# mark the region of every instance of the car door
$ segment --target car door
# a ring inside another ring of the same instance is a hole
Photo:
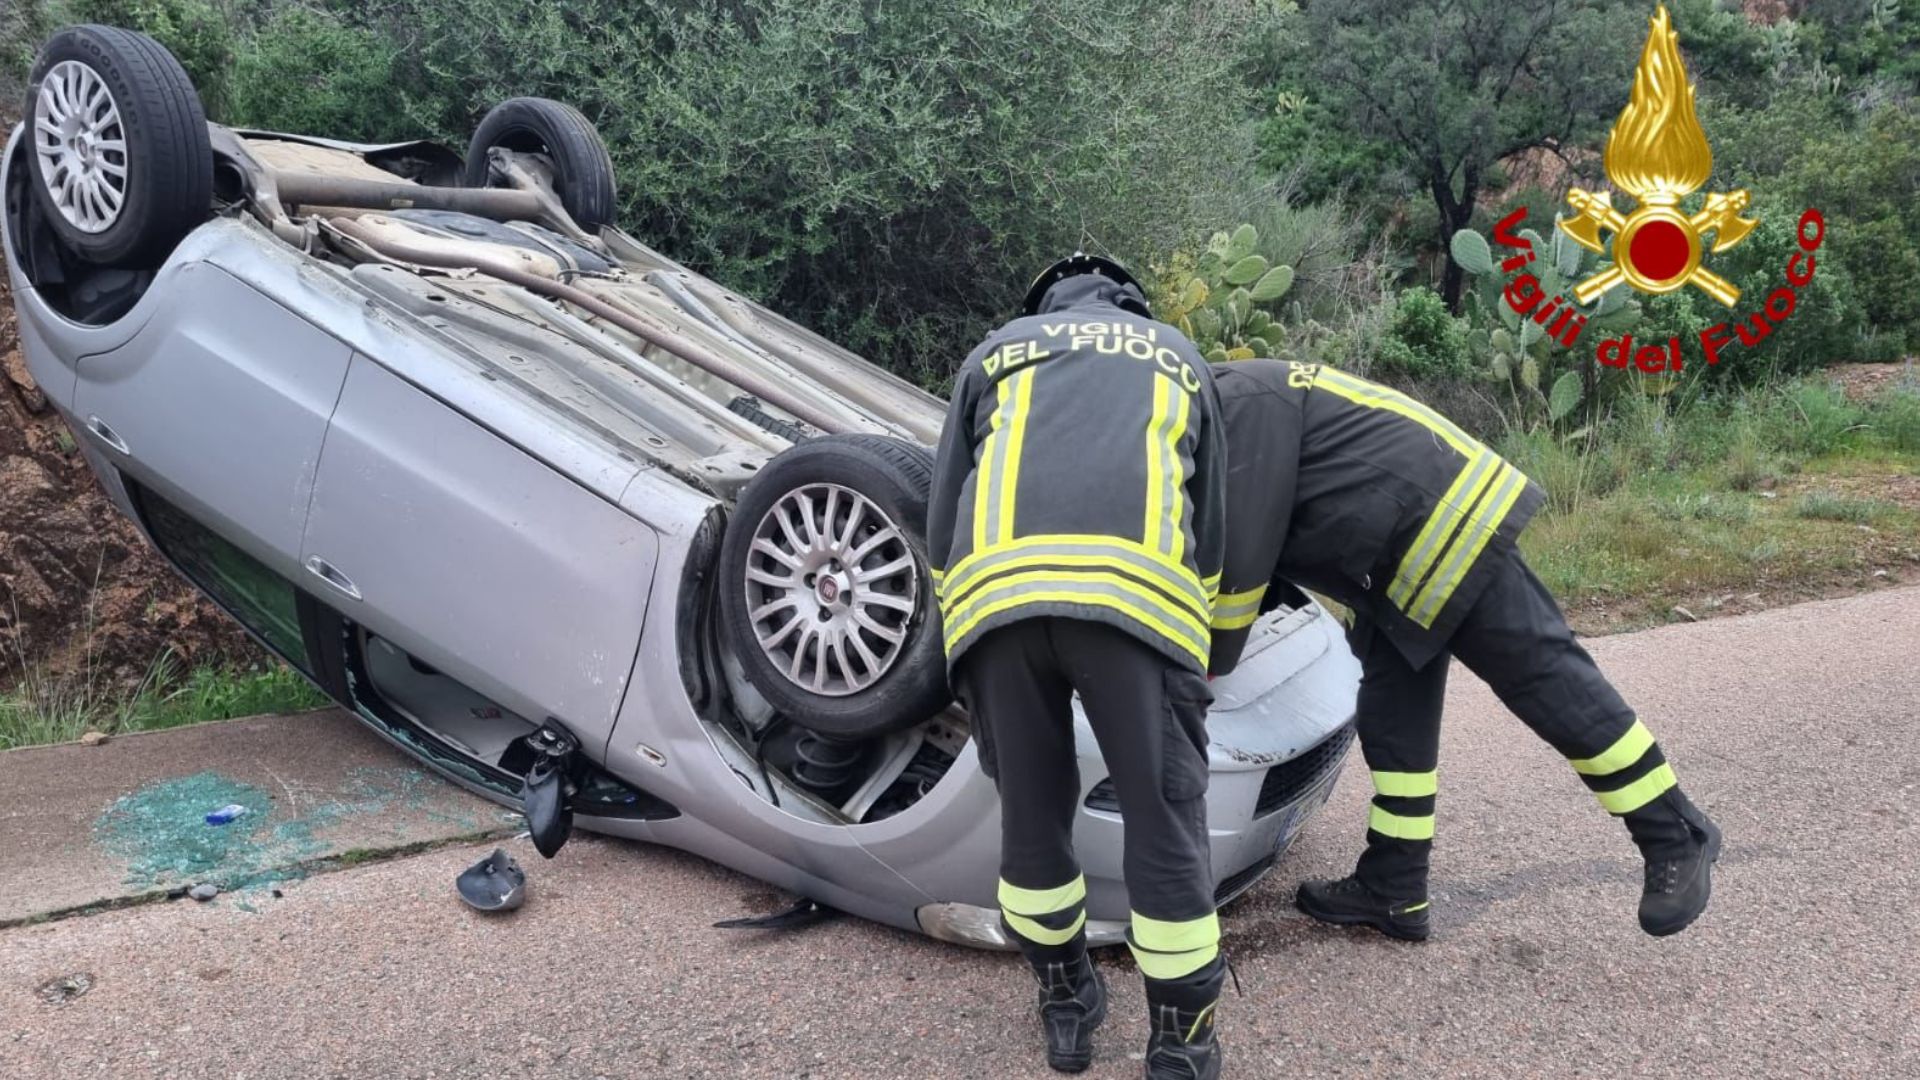
[[[169,302],[123,345],[79,360],[73,408],[84,439],[115,468],[287,579],[298,575],[301,540],[320,448],[349,365],[350,348],[223,270],[204,262],[184,266],[172,282]]]
[[[364,356],[354,356],[319,465],[303,550],[309,582],[342,615],[478,693],[531,720],[555,715],[585,740],[608,737],[634,663],[659,546],[651,528]]]

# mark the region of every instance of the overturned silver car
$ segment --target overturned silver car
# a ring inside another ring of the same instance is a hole
[[[48,41],[0,169],[6,251],[28,366],[74,431],[102,486],[174,566],[276,653],[400,749],[485,797],[526,809],[544,848],[564,840],[567,824],[687,849],[831,907],[969,945],[1004,946],[994,902],[1000,811],[947,687],[923,542],[929,454],[944,412],[940,400],[679,265],[615,228],[612,163],[584,116],[550,100],[515,98],[492,110],[463,157],[427,143],[371,146],[210,126],[180,66],[149,38],[104,27],[74,27]],[[1219,896],[1227,900],[1255,883],[1327,797],[1349,745],[1357,668],[1328,614],[1308,604],[1265,616],[1238,671],[1214,684],[1209,809]],[[1080,848],[1094,940],[1116,941],[1126,918],[1119,807],[1082,719]]]

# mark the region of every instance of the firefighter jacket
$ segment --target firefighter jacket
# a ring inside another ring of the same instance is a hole
[[[1059,282],[1046,296],[1040,314],[1011,321],[972,352],[959,371],[937,456],[929,506],[928,545],[950,666],[986,631],[1030,617],[1060,616],[1106,623],[1125,630],[1192,671],[1204,672],[1208,659],[1211,603],[1218,588],[1223,544],[1223,438],[1211,369],[1186,338],[1173,328],[1120,309],[1123,286],[1092,274]]]
[[[1222,591],[1213,614],[1212,673],[1221,674],[1236,666],[1252,625],[1290,583],[1314,590],[1367,616],[1417,669],[1441,651],[1485,583],[1485,571],[1499,560],[1482,558],[1489,548],[1513,544],[1544,498],[1528,478],[1437,412],[1395,391],[1328,367],[1285,361],[1250,360],[1217,365],[1215,373],[1228,435],[1228,529]]]

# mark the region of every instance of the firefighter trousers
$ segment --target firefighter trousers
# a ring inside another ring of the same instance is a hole
[[[1395,899],[1424,899],[1435,822],[1439,733],[1450,654],[1489,686],[1512,713],[1565,757],[1607,811],[1621,817],[1649,804],[1677,782],[1659,746],[1575,638],[1552,595],[1512,547],[1488,549],[1483,558],[1499,560],[1489,582],[1440,655],[1418,670],[1362,615],[1348,636],[1363,667],[1356,719],[1357,734],[1374,786],[1366,847],[1355,873],[1374,892]]]
[[[1104,758],[1125,821],[1123,871],[1131,909],[1129,945],[1148,980],[1179,980],[1216,963],[1219,937],[1205,819],[1208,772],[1204,723],[1212,695],[1204,679],[1120,629],[1093,621],[1039,616],[992,630],[965,653],[955,671],[956,690],[969,712],[982,768],[995,780],[1001,796],[1002,858],[998,897],[1004,921],[1035,965],[1083,945],[1085,883],[1073,851],[1072,831],[1082,795],[1071,705],[1077,691]]]

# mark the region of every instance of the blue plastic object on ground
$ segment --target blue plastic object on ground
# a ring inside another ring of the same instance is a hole
[[[212,826],[223,826],[248,813],[250,809],[244,805],[236,803],[230,803],[204,816],[205,823]]]

